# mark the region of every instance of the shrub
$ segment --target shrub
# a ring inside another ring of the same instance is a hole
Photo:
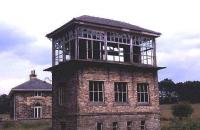
[[[188,103],[178,103],[180,104],[173,105],[172,108],[172,114],[176,117],[177,117],[181,120],[184,118],[182,117],[186,117],[186,118],[190,116],[191,116],[192,112],[193,114],[193,109],[191,105]]]

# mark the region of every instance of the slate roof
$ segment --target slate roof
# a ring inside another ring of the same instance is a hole
[[[71,23],[80,22],[92,23],[93,24],[102,25],[116,28],[121,29],[129,29],[133,31],[135,31],[141,33],[150,33],[158,36],[162,34],[158,32],[157,32],[147,29],[134,25],[128,23],[115,20],[108,19],[104,18],[96,17],[85,15],[82,16],[74,18],[69,22],[52,32],[46,35],[49,39],[50,38],[55,34],[60,31],[61,31],[71,25]]]
[[[15,87],[11,89],[13,90],[10,91],[35,91],[33,90],[42,91],[52,91],[52,85],[46,82],[36,78],[34,79],[32,79]]]

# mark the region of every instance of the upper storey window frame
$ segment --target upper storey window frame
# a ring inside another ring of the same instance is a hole
[[[81,27],[77,28],[77,30],[78,38],[82,39],[86,39],[98,41],[104,41],[105,39],[105,32],[103,31],[93,29]]]
[[[43,96],[43,92],[41,91],[34,91],[34,97],[42,97]]]
[[[94,60],[107,61],[125,63],[137,64],[156,65],[155,39],[155,37],[148,36],[136,34],[131,34],[127,32],[122,32],[110,30],[103,30],[95,28],[89,27],[80,26],[73,29],[75,30],[70,30],[66,32],[58,38],[53,39],[53,47],[54,51],[53,52],[53,65],[56,65],[62,62],[73,59],[82,60]],[[82,56],[82,52],[83,54],[85,56]],[[80,47],[84,47],[83,49]]]

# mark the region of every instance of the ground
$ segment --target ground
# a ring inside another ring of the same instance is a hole
[[[160,105],[161,113],[161,127],[168,126],[170,126],[173,122],[174,121],[173,118],[174,120],[171,110],[171,106],[173,105],[168,104],[166,105]],[[193,115],[192,113],[191,119],[195,121],[196,120],[200,120],[200,104],[192,104],[192,106],[194,110]]]
[[[27,121],[8,121],[0,122],[0,130],[51,130],[51,120],[31,120]]]

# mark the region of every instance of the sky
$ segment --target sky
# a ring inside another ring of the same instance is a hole
[[[83,15],[87,15],[112,19],[122,21],[136,25],[162,33],[162,35],[156,40],[157,44],[157,62],[158,66],[164,66],[168,68],[159,71],[159,80],[166,78],[171,79],[176,82],[183,82],[189,80],[200,80],[200,15],[199,0],[118,0],[0,0],[0,94],[4,93],[8,94],[11,89],[12,88],[30,79],[29,78],[30,70],[36,70],[39,79],[43,80],[47,77],[51,78],[51,73],[42,70],[51,66],[51,42],[45,35],[66,23],[73,18]]]

